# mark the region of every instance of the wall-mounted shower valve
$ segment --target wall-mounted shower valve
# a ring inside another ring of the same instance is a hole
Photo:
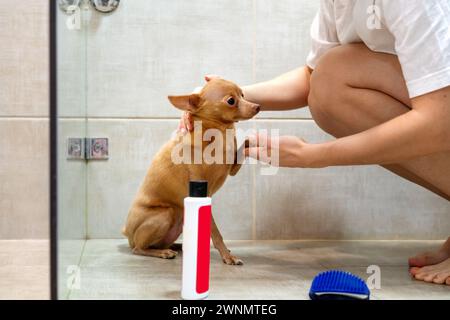
[[[109,13],[117,9],[118,6],[120,2],[120,0],[90,0],[90,2],[93,8],[98,11],[104,13]]]
[[[68,154],[67,155],[67,159],[77,159],[81,160],[85,159],[85,139],[83,138],[68,138],[68,145],[67,150]]]
[[[87,139],[86,140],[86,159],[90,160],[93,159],[101,160],[104,159],[108,159],[109,154],[108,145],[108,138],[89,138]]]
[[[109,158],[109,147],[108,138],[68,138],[67,159],[76,160],[105,160]]]

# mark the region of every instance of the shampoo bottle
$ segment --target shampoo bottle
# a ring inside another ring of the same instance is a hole
[[[207,181],[190,181],[189,186],[189,197],[184,199],[183,245],[182,246],[183,253],[182,270],[182,288],[181,295],[183,299],[191,300],[204,299],[209,295],[210,246],[211,218],[211,198],[207,197]]]

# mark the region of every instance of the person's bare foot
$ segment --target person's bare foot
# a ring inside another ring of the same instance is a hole
[[[439,284],[445,284],[450,285],[450,239],[449,237],[440,249],[434,252],[429,252],[423,253],[409,259],[410,271],[411,274],[415,279],[427,282]]]

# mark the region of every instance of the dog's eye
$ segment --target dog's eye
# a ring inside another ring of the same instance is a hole
[[[233,97],[229,97],[231,98],[228,98],[227,102],[230,106],[234,106],[235,102],[235,99]]]

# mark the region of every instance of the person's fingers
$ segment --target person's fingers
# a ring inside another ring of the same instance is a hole
[[[187,133],[187,131],[188,131],[192,130],[188,128],[192,127],[192,126],[190,122],[190,117],[187,116],[188,113],[186,111],[181,117],[177,130],[177,131],[182,133],[183,135]]]
[[[258,137],[258,145],[264,147],[266,147],[269,151],[271,148],[271,141],[270,137],[266,134],[259,134]]]
[[[256,147],[258,145],[257,142],[257,136],[255,135],[250,135],[246,137],[245,147],[248,148],[252,147]]]
[[[259,134],[254,134],[247,137],[248,141],[250,142],[247,144],[251,147],[257,147],[255,146],[262,147],[266,147],[270,149],[271,145],[271,139],[267,136],[269,135],[265,134],[257,133]]]
[[[245,148],[244,153],[245,157],[248,157],[253,158],[264,163],[271,164],[272,160],[269,154],[268,155],[268,150],[267,148],[257,147],[252,147],[248,148]]]
[[[220,76],[213,74],[207,74],[209,75],[205,75],[205,81],[209,82],[210,80],[215,79],[220,79]]]
[[[249,147],[244,149],[244,153],[245,157],[250,157],[259,160],[260,151],[258,147]]]
[[[181,125],[179,130],[183,135],[187,133],[187,130],[184,123],[182,124],[184,125]]]
[[[185,126],[188,131],[192,131],[193,128],[191,114],[188,112],[186,112],[184,116],[184,120]]]

